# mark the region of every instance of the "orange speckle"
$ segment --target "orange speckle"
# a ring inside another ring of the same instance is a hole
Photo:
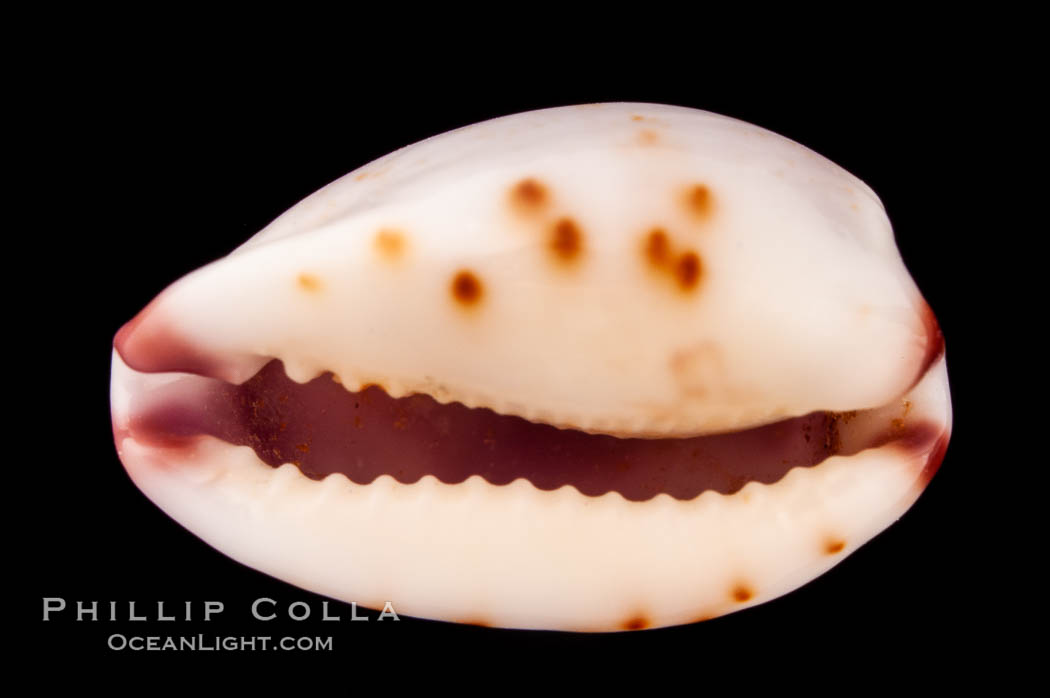
[[[640,115],[631,115],[631,120],[636,122],[644,120],[644,117]]]
[[[699,254],[694,250],[675,251],[666,232],[662,228],[656,227],[649,232],[643,241],[643,251],[646,259],[653,269],[663,274],[668,274],[677,284],[682,291],[691,291],[697,287],[703,275],[703,267]]]
[[[374,246],[377,252],[386,259],[392,261],[401,257],[406,247],[406,242],[403,235],[398,231],[387,229],[378,231],[374,239]]]
[[[301,273],[297,278],[297,282],[300,289],[310,292],[317,292],[321,290],[322,284],[319,278],[311,274],[305,273]]]
[[[696,217],[702,219],[708,218],[712,213],[714,205],[713,196],[709,188],[705,185],[700,184],[692,186],[687,190],[685,200],[688,210]]]
[[[303,453],[309,453],[310,449],[308,444],[304,443],[300,444],[297,444],[296,447],[297,450]]]
[[[526,178],[517,183],[511,190],[511,199],[521,211],[528,213],[534,213],[544,208],[549,199],[549,194],[545,186],[534,178]]]
[[[469,270],[460,270],[454,275],[451,285],[451,292],[454,299],[463,306],[472,306],[479,303],[483,294],[483,289],[481,281]]]
[[[491,627],[491,623],[483,619],[477,618],[470,618],[459,622],[465,625],[470,625],[478,627]]]
[[[676,279],[680,287],[684,290],[691,290],[698,284],[701,276],[702,270],[700,259],[697,253],[692,251],[688,251],[679,256],[676,261],[674,271]]]
[[[824,436],[824,449],[830,455],[837,454],[841,449],[841,435],[839,429],[839,424],[842,419],[841,415],[837,414],[831,414],[832,418],[827,421]]]
[[[845,541],[837,539],[827,540],[825,547],[825,552],[830,555],[836,554],[842,551],[845,547]]]
[[[744,584],[738,584],[732,589],[731,594],[732,598],[737,602],[742,603],[746,602],[753,598],[754,594],[753,590]]]
[[[650,621],[644,616],[638,615],[627,619],[622,625],[622,629],[630,631],[637,630],[642,630],[650,626]]]
[[[559,260],[566,262],[573,261],[581,255],[583,244],[583,235],[578,226],[570,218],[563,218],[556,222],[552,230],[550,241],[550,249]]]
[[[647,236],[645,248],[646,254],[649,260],[654,266],[661,267],[665,265],[670,255],[670,245],[667,235],[663,229],[655,228]]]
[[[657,132],[650,129],[644,129],[638,133],[638,142],[642,145],[654,145],[658,143],[660,139],[659,135]]]

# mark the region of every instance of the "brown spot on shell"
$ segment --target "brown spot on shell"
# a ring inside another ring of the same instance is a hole
[[[645,247],[646,254],[651,264],[657,267],[662,267],[666,264],[670,254],[670,243],[666,233],[662,228],[654,228],[647,236]]]
[[[374,247],[378,254],[389,261],[394,261],[402,257],[405,251],[407,244],[403,234],[395,230],[387,229],[383,229],[378,232],[373,241]]]
[[[552,229],[549,245],[552,252],[559,261],[570,262],[579,258],[583,248],[583,235],[578,225],[572,220],[568,218],[562,218],[555,223]]]
[[[526,178],[517,183],[511,190],[510,195],[512,201],[520,211],[527,213],[534,213],[544,209],[550,198],[547,188],[540,182],[534,178]]]
[[[676,384],[683,395],[703,399],[715,394],[726,397],[732,395],[726,388],[726,377],[725,358],[718,344],[710,340],[706,340],[681,349],[674,352],[669,359],[669,367]]]
[[[754,597],[754,592],[750,587],[745,584],[737,584],[731,591],[731,595],[734,601],[741,603],[747,602]]]
[[[675,251],[668,235],[663,228],[655,227],[645,237],[642,246],[644,257],[652,269],[662,274],[667,274],[673,278],[679,289],[685,292],[693,291],[699,284],[703,275],[703,266],[700,256],[695,250],[687,249]]]
[[[680,287],[684,290],[690,290],[696,287],[699,282],[702,270],[700,259],[697,253],[692,251],[688,251],[679,256],[675,264],[675,277]]]
[[[483,287],[481,282],[475,274],[468,270],[460,270],[455,275],[452,280],[450,288],[453,298],[460,304],[466,306],[472,306],[476,305],[480,302],[483,295]]]
[[[842,551],[845,547],[845,541],[838,539],[830,539],[825,544],[825,553],[829,555],[833,555]]]
[[[638,133],[638,143],[647,146],[656,145],[660,140],[660,136],[656,131],[649,129],[644,129]]]
[[[685,203],[688,211],[695,217],[701,219],[706,219],[710,217],[714,208],[714,197],[708,186],[702,184],[698,184],[689,187],[686,192],[685,199]]]
[[[297,278],[297,283],[300,289],[309,292],[318,292],[322,289],[322,284],[320,279],[314,275],[306,273],[300,273]]]
[[[625,630],[631,631],[638,630],[642,630],[650,627],[651,623],[644,615],[637,615],[631,617],[624,621],[621,627]]]

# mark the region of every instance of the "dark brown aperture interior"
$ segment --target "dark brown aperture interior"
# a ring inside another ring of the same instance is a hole
[[[193,376],[194,390],[180,389],[178,382],[159,388],[132,410],[131,432],[140,441],[174,446],[205,433],[235,444],[251,446],[263,461],[275,467],[291,461],[314,480],[339,471],[357,484],[367,484],[384,473],[409,484],[430,473],[445,483],[458,483],[475,474],[498,486],[524,477],[543,491],[570,485],[592,497],[615,490],[629,500],[644,501],[662,492],[686,501],[708,489],[732,494],[751,481],[774,483],[795,467],[810,467],[838,452],[838,416],[824,411],[735,433],[689,438],[650,439],[613,437],[557,428],[454,403],[444,405],[425,395],[394,399],[374,385],[357,393],[346,391],[329,372],[303,385],[288,379],[280,362],[274,359],[242,386]]]

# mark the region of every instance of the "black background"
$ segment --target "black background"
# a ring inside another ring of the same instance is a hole
[[[180,59],[141,61],[120,51],[66,64],[43,89],[52,106],[34,143],[40,150],[33,208],[39,264],[23,265],[36,346],[32,380],[22,474],[31,480],[33,517],[24,520],[29,589],[18,609],[35,634],[33,648],[54,657],[115,657],[131,663],[148,658],[106,649],[109,634],[334,635],[334,653],[350,668],[407,656],[452,659],[519,656],[529,666],[561,655],[600,661],[623,650],[638,660],[684,658],[713,668],[725,657],[764,659],[787,652],[819,666],[840,655],[881,657],[921,662],[931,653],[987,645],[994,606],[985,602],[999,554],[974,503],[987,493],[980,475],[987,448],[981,437],[978,330],[968,322],[978,258],[973,239],[982,187],[975,164],[989,146],[981,139],[981,111],[998,98],[994,79],[964,47],[952,46],[956,61],[941,52],[873,61],[769,58],[756,70],[706,70],[678,59],[645,61],[621,54],[550,65],[472,57],[436,63],[421,55],[410,68],[379,71],[362,55],[307,66],[245,60],[205,66]],[[535,108],[599,101],[645,101],[696,107],[743,119],[791,138],[832,159],[868,183],[883,198],[905,262],[937,315],[945,335],[955,412],[955,430],[943,467],[916,505],[901,520],[819,579],[776,601],[702,624],[635,633],[596,636],[484,629],[420,620],[349,623],[349,608],[331,601],[343,622],[319,622],[322,599],[242,566],[215,551],[168,518],[132,485],[116,456],[109,424],[108,387],[111,344],[115,331],[174,279],[228,252],[308,193],[377,157],[428,136],[485,119]],[[87,601],[134,601],[152,617],[157,600],[178,607],[192,600],[197,618],[204,600],[224,601],[227,610],[213,623],[73,622],[69,611],[48,624],[39,620],[44,596]],[[306,622],[251,620],[250,602],[259,597],[310,603],[314,616]]]

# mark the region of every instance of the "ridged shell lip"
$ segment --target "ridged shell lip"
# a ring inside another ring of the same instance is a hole
[[[729,496],[711,490],[686,502],[663,494],[644,501],[629,501],[614,492],[588,497],[569,485],[545,492],[524,479],[497,486],[475,474],[458,484],[443,483],[431,475],[407,484],[385,474],[362,486],[339,472],[315,481],[290,463],[275,468],[261,461],[253,450],[204,435],[176,445],[141,444],[127,428],[134,395],[174,383],[185,376],[133,372],[114,351],[113,412],[117,449],[134,482],[164,509],[222,551],[258,569],[329,596],[378,608],[392,600],[399,613],[493,626],[588,631],[633,630],[692,622],[738,610],[779,596],[826,569],[874,535],[913,503],[943,459],[951,423],[943,356],[907,397],[909,415],[940,426],[937,433],[899,428],[888,413],[880,416],[900,438],[885,440],[859,429],[853,437],[869,439],[869,447],[848,456],[838,454],[811,468],[794,468],[773,484],[751,483]],[[529,580],[523,584],[496,583],[501,579]]]
[[[303,384],[289,379],[279,359],[268,360],[254,376],[238,385],[199,374],[216,370],[217,362],[179,340],[168,346],[145,342],[156,354],[139,363],[151,368],[161,364],[182,370],[166,372],[173,379],[131,397],[127,434],[140,443],[166,448],[188,447],[202,434],[252,448],[260,460],[273,467],[292,462],[305,476],[318,480],[336,472],[363,486],[386,474],[407,485],[429,475],[451,485],[476,475],[497,486],[523,478],[544,492],[568,485],[591,497],[615,491],[629,501],[645,501],[661,493],[687,501],[708,490],[731,495],[751,482],[774,483],[794,468],[819,466],[825,460],[892,443],[920,451],[940,435],[939,425],[924,418],[909,418],[910,402],[894,401],[905,407],[845,412],[817,412],[738,431],[695,437],[644,438],[590,434],[569,428],[559,428],[456,403],[442,404],[423,394],[392,398],[377,385],[350,392],[329,372]],[[114,349],[124,357],[135,321],[118,332]]]

